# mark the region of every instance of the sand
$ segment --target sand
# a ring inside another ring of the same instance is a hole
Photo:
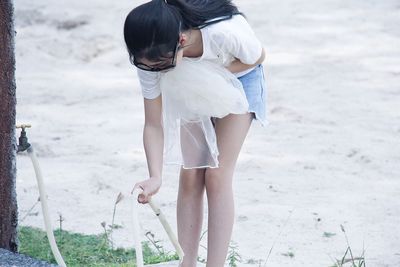
[[[242,259],[240,266],[264,266],[269,250],[273,247],[266,266],[331,266],[334,258],[340,258],[348,247],[340,225],[344,225],[353,253],[358,257],[364,249],[367,266],[400,266],[400,30],[399,1],[332,0],[284,1],[241,0],[236,2],[246,14],[267,51],[265,64],[268,87],[268,113],[270,124],[267,129],[254,122],[240,154],[234,178],[235,206],[235,223],[232,238]],[[34,127],[28,130],[29,140],[37,150],[47,187],[53,226],[60,227],[58,219],[62,215],[62,229],[89,234],[102,233],[101,222],[111,223],[114,202],[119,192],[128,193],[135,183],[147,178],[147,168],[142,142],[143,102],[135,70],[128,62],[122,35],[122,27],[125,16],[140,1],[111,1],[99,0],[54,2],[47,0],[39,1],[16,0],[17,110],[18,123],[31,123]],[[17,193],[21,220],[39,197],[32,166],[26,154],[18,157]],[[163,186],[154,198],[161,206],[172,226],[176,229],[177,166],[164,167]],[[133,248],[133,235],[129,200],[117,206],[115,222],[123,227],[114,232],[115,245]],[[142,206],[141,211],[143,233],[150,230],[168,251],[174,250],[150,208]],[[29,216],[19,224],[43,227],[42,213],[38,204]],[[207,229],[207,207],[203,219],[203,230]],[[199,251],[201,258],[206,258],[206,251],[202,246]],[[207,247],[206,237],[200,243]]]

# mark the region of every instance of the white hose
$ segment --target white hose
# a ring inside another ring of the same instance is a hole
[[[169,237],[170,240],[174,246],[179,258],[180,263],[182,263],[184,255],[183,249],[181,247],[176,236],[172,230],[164,215],[158,205],[149,197],[148,203],[160,221]],[[138,260],[138,251],[142,252],[140,241],[140,236],[138,233],[140,232],[139,228],[138,217],[138,206],[139,204],[137,200],[138,195],[142,193],[143,189],[138,188],[133,191],[135,192],[133,202],[134,200],[134,212],[133,216],[135,221],[134,223],[135,231],[135,236],[136,254]],[[137,259],[137,266],[139,267],[143,266],[143,262],[139,262]],[[138,248],[138,243],[139,245],[140,248]]]
[[[136,263],[137,267],[143,267],[144,265],[142,247],[141,242],[142,240],[140,232],[139,218],[138,213],[138,208],[139,203],[134,199],[132,204],[133,210],[132,214],[133,216],[134,235],[135,245]]]
[[[57,262],[57,264],[63,267],[67,267],[60,253],[56,243],[51,224],[48,210],[47,195],[44,186],[41,170],[35,153],[31,145],[27,150],[29,156],[30,156],[35,172],[37,180],[39,190],[40,198],[44,220],[46,230],[51,249],[54,256]]]
[[[32,146],[30,146],[27,150],[34,168],[37,180],[45,226],[50,246],[58,265],[62,267],[67,267],[57,246],[52,228],[48,209],[47,196],[44,185],[41,170],[36,155]],[[133,202],[133,216],[136,259],[136,267],[144,267],[143,255],[141,243],[141,238],[139,220],[138,212],[139,204],[137,201],[137,196],[143,192],[139,188],[133,191],[135,192]],[[164,215],[157,204],[150,198],[148,203],[160,221],[168,235],[178,254],[180,263],[183,261],[184,253],[179,243],[177,238],[171,228]]]

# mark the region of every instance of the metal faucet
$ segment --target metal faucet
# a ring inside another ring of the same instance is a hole
[[[28,142],[27,134],[26,133],[25,129],[27,128],[31,128],[31,125],[29,124],[20,124],[22,125],[17,125],[16,128],[19,129],[19,128],[22,129],[19,139],[18,150],[17,148],[17,153],[20,152],[26,151],[31,145]]]

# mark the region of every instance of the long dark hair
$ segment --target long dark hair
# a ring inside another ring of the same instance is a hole
[[[156,60],[168,56],[174,49],[179,37],[179,30],[184,31],[190,29],[199,29],[222,20],[231,18],[234,14],[242,14],[231,0],[152,0],[133,9],[128,15],[125,21],[124,28],[124,37],[128,52],[132,63],[134,58],[140,58],[144,57],[150,60]],[[181,24],[181,29],[178,28]]]

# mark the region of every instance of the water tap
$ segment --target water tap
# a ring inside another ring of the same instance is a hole
[[[17,153],[20,152],[26,151],[31,145],[28,142],[27,134],[26,133],[25,129],[27,128],[31,128],[31,125],[27,124],[20,124],[22,125],[17,125],[16,128],[19,129],[19,128],[22,129],[21,132],[19,139],[18,150],[17,148]]]

